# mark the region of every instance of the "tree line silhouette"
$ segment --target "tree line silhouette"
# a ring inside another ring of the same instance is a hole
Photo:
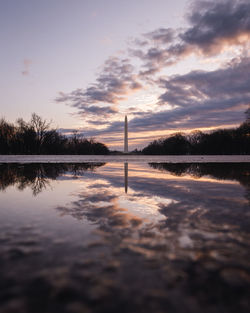
[[[221,129],[213,131],[209,133],[204,133],[200,131],[196,131],[190,134],[177,133],[164,139],[159,139],[152,142],[142,150],[142,153],[148,155],[185,155],[189,154],[194,155],[215,155],[246,154],[250,154],[250,108],[246,112],[246,121],[237,128],[231,129]]]
[[[64,154],[89,154],[104,155],[112,153],[104,143],[97,142],[93,139],[87,139],[76,131],[70,136],[65,136],[55,129],[50,128],[50,123],[33,112],[30,121],[26,122],[20,117],[14,125],[3,118],[0,119],[0,154],[47,154],[51,155]],[[153,155],[213,155],[250,154],[250,107],[246,112],[246,120],[238,128],[230,129],[221,129],[206,133],[200,131],[196,131],[190,134],[177,133],[166,138],[153,141],[141,151],[136,150],[134,153],[138,154]]]
[[[97,142],[93,139],[87,139],[76,131],[72,136],[68,137],[61,134],[58,130],[50,128],[50,123],[43,119],[35,113],[33,113],[29,122],[25,122],[22,118],[17,119],[16,124],[10,123],[3,118],[0,121],[0,154],[103,154],[108,154],[109,150],[105,144]]]

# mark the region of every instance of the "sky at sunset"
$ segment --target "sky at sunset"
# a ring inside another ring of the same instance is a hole
[[[205,131],[216,128],[235,127],[244,121],[244,114],[250,103],[250,0],[216,0],[210,1],[168,0],[0,0],[0,36],[1,48],[0,105],[1,109],[0,116],[12,122],[21,116],[27,121],[34,112],[48,120],[52,120],[52,125],[66,135],[77,129],[87,137],[93,137],[106,144],[112,149],[121,149],[123,144],[124,115],[128,115],[129,125],[129,142],[130,150],[143,147],[151,141],[178,131],[188,132],[199,129]]]

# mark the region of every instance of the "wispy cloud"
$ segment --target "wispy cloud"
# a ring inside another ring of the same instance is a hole
[[[173,41],[174,37],[174,30],[170,28],[160,28],[150,32],[146,33],[145,32],[144,37],[150,41],[153,41],[154,43],[161,44],[171,43]]]
[[[105,117],[117,113],[116,105],[121,101],[126,99],[127,95],[132,92],[142,88],[134,73],[134,67],[130,64],[128,59],[120,59],[116,57],[110,57],[105,63],[102,70],[96,80],[97,81],[84,89],[77,89],[68,94],[66,94],[61,92],[55,101],[66,103],[75,108],[77,108],[80,115],[87,113],[93,116],[98,116],[99,120],[102,116]]]
[[[24,76],[28,76],[30,73],[30,67],[32,63],[32,60],[30,59],[24,59],[23,62],[23,68],[24,68],[22,72],[20,73]]]

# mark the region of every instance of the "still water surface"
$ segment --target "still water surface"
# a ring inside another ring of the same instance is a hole
[[[0,165],[0,303],[1,313],[20,312],[85,312],[212,312],[249,312],[250,278],[250,164],[167,164],[88,163],[82,164],[18,164]]]

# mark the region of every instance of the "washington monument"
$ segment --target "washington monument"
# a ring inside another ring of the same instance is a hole
[[[127,116],[125,116],[125,120],[124,131],[124,153],[128,153],[128,127],[127,120]]]

